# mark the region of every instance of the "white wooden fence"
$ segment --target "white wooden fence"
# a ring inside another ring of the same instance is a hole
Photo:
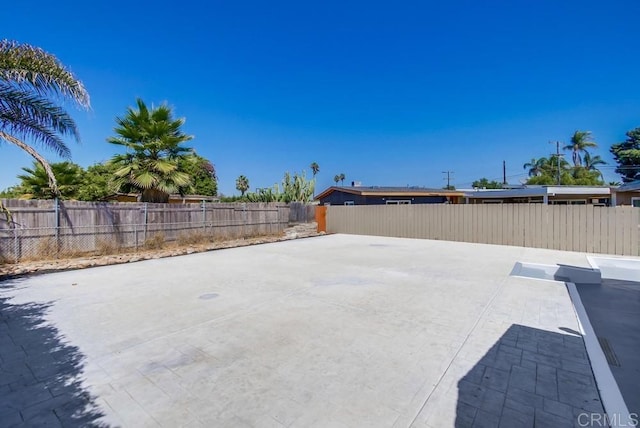
[[[640,209],[631,207],[600,207],[589,205],[562,206],[537,204],[500,204],[446,205],[423,204],[419,205],[343,206],[329,206],[327,212],[327,232],[429,239],[554,249],[571,251],[640,256],[639,234],[640,220]]]

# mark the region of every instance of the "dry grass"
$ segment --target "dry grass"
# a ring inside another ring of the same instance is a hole
[[[152,235],[145,240],[143,247],[148,250],[158,250],[164,248],[166,241],[164,233],[160,232]]]
[[[212,236],[208,234],[200,232],[186,232],[178,235],[175,243],[177,246],[181,246],[196,245],[206,243],[214,241],[213,240]]]
[[[0,254],[0,265],[7,264],[15,262],[15,259],[10,258],[10,257],[3,254]]]
[[[96,246],[95,255],[107,255],[116,254],[120,252],[121,250],[120,246],[113,239],[103,238],[99,238],[96,242]]]
[[[35,248],[34,254],[29,254],[30,258],[35,259],[55,259],[58,255],[59,250],[57,240],[55,237],[47,237],[40,239]]]

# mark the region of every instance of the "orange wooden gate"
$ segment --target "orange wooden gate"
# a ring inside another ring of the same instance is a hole
[[[322,232],[326,232],[326,215],[327,207],[325,206],[316,206],[315,213],[315,219],[317,223],[317,229],[318,233]]]

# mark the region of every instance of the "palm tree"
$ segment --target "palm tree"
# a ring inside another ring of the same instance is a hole
[[[584,155],[584,167],[588,170],[595,171],[599,171],[599,170],[596,165],[606,165],[606,162],[598,155],[592,157],[588,152]]]
[[[56,194],[51,187],[49,178],[45,170],[42,165],[35,161],[32,168],[23,167],[22,170],[27,174],[17,175],[21,182],[19,186],[22,192],[21,198],[28,199],[52,199],[56,197],[60,197],[66,199],[73,199],[77,197],[77,192],[82,182],[84,170],[79,166],[70,162],[51,163],[50,166],[56,178],[59,192]]]
[[[528,173],[529,177],[539,176],[543,171],[543,167],[549,160],[543,157],[538,159],[532,158],[530,162],[525,163],[523,166],[524,169],[529,169]]]
[[[336,187],[341,178],[341,176],[339,174],[334,176],[334,182],[336,183]]]
[[[179,169],[179,160],[192,153],[192,149],[181,146],[183,142],[191,140],[192,136],[184,134],[180,128],[185,122],[185,118],[173,119],[171,108],[166,105],[149,109],[142,100],[138,98],[137,103],[138,110],[129,107],[124,118],[116,118],[117,126],[114,130],[118,136],[107,138],[108,142],[125,148],[127,153],[115,155],[109,162],[117,168],[114,174],[114,184],[119,190],[140,192],[142,202],[167,202],[171,193],[184,193],[191,184],[190,176]]]
[[[339,176],[340,180],[342,185],[344,185],[344,181],[346,177],[344,173],[341,173]]]
[[[587,148],[593,148],[597,147],[597,143],[593,139],[591,131],[582,131],[576,130],[572,136],[570,144],[566,145],[563,149],[572,151],[572,160],[575,166],[582,166],[582,159],[581,154],[588,154]]]
[[[319,166],[316,162],[312,162],[310,166],[312,172],[314,178],[319,171],[320,171],[320,167]]]
[[[236,180],[236,189],[241,192],[241,196],[244,196],[246,191],[249,189],[249,180],[244,175],[240,175]]]
[[[82,83],[54,56],[37,47],[6,40],[0,40],[0,140],[4,140],[19,147],[33,157],[42,167],[46,173],[51,191],[55,194],[59,193],[55,175],[45,158],[33,147],[24,141],[28,139],[67,158],[71,153],[61,137],[68,136],[79,142],[80,137],[75,123],[69,114],[54,101],[69,100],[84,108],[90,108],[89,96]]]
[[[592,157],[587,151],[584,156],[584,168],[588,171],[593,171],[598,173],[604,183],[604,178],[602,173],[597,166],[600,165],[606,165],[606,162],[598,155]]]

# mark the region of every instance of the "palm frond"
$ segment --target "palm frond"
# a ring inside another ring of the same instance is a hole
[[[137,174],[130,176],[130,182],[136,187],[142,189],[149,189],[157,186],[159,180],[158,179],[157,175],[149,171],[141,171]]]
[[[41,95],[48,94],[55,94],[63,98],[69,98],[85,109],[90,107],[90,100],[89,95],[82,83],[68,70],[64,67],[56,57],[39,48],[26,44],[21,44],[14,41],[0,40],[0,80],[13,82],[19,86],[31,88]]]

